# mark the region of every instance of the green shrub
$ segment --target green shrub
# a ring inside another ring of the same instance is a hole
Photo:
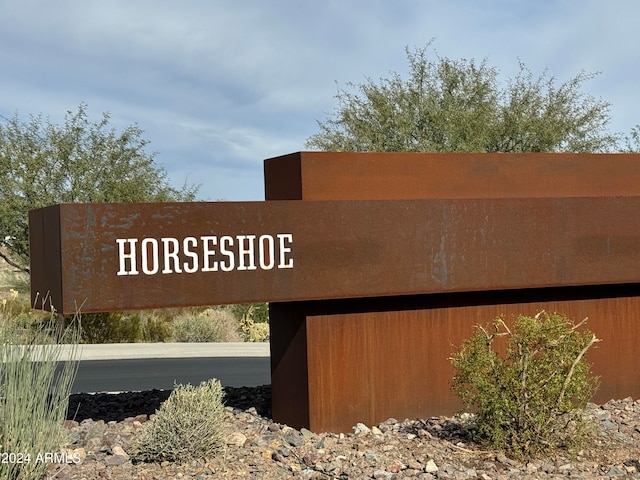
[[[180,342],[237,342],[242,341],[242,337],[239,331],[239,325],[233,314],[226,309],[220,308],[208,308],[202,311],[186,310],[176,316],[173,321],[171,327],[173,341]]]
[[[464,342],[452,361],[457,372],[452,383],[453,391],[459,395],[466,407],[473,407],[476,412],[473,433],[476,439],[484,442],[517,458],[533,457],[561,446],[576,448],[584,441],[588,426],[582,415],[582,410],[598,386],[598,378],[592,375],[585,359],[586,351],[597,342],[596,336],[588,330],[579,330],[583,323],[576,325],[562,315],[542,312],[534,317],[518,316],[511,330],[502,319],[495,320],[492,327],[478,327],[474,336]]]
[[[141,334],[144,342],[162,342],[169,341],[171,337],[171,332],[170,319],[165,314],[155,310],[151,311],[145,311],[141,312],[141,317],[142,321],[141,326]]]
[[[140,311],[88,313],[82,315],[81,322],[82,329],[81,338],[82,343],[91,344],[128,343],[151,342],[164,342],[170,340],[171,334],[170,325],[171,321],[170,312],[161,310],[144,310]],[[72,317],[68,317],[66,321],[72,321]]]
[[[268,322],[256,322],[255,315],[260,313],[257,306],[261,304],[251,304],[243,314],[240,320],[240,325],[245,341],[250,342],[265,342],[269,341],[270,335],[270,328]]]
[[[227,307],[234,315],[239,322],[248,314],[249,314],[255,323],[264,323],[268,324],[269,320],[269,316],[268,303],[250,303],[248,304],[235,304]]]
[[[199,309],[194,308],[92,313],[82,314],[82,343],[93,344],[151,342],[237,342],[244,341],[239,324],[229,307]],[[261,339],[256,341],[268,341],[268,324],[256,328],[253,337]],[[68,317],[67,322],[71,321],[73,317]],[[265,333],[267,340],[263,340]]]
[[[93,313],[83,314],[81,319],[82,331],[82,342],[89,344],[120,343],[136,343],[142,341],[141,317],[139,312],[102,312],[98,313]]]
[[[248,326],[245,335],[245,341],[250,342],[268,342],[270,338],[270,329],[269,324],[265,323],[255,323]]]
[[[209,457],[221,451],[225,445],[226,429],[223,399],[224,393],[219,381],[210,380],[195,387],[188,385],[178,385],[156,413],[132,448],[132,459],[139,461],[185,461]]]
[[[77,347],[79,340],[79,329],[76,323],[60,334],[60,343],[51,343],[40,345],[33,343],[16,343],[16,339],[22,339],[24,332],[15,330],[16,322],[7,308],[9,300],[0,307],[0,377],[0,452],[23,454],[23,462],[29,455],[29,461],[22,463],[11,462],[5,463],[0,462],[0,479],[31,479],[42,478],[48,465],[37,461],[37,455],[45,452],[58,453],[66,443],[65,432],[62,426],[68,406],[68,401],[77,368]],[[60,325],[51,313],[48,328],[53,333]],[[70,344],[68,358],[61,358],[64,353],[62,343]],[[33,338],[48,337],[45,332]]]

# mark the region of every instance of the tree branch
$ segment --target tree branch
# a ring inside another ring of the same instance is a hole
[[[30,274],[30,269],[27,267],[22,266],[13,261],[5,254],[1,251],[0,252],[0,258],[4,259],[6,263],[7,263],[11,266],[19,270],[28,274]]]
[[[557,401],[558,405],[562,401],[572,377],[576,367],[589,348],[596,343],[600,341],[593,333],[592,338],[588,344],[583,348],[574,361],[568,373],[561,391]]]

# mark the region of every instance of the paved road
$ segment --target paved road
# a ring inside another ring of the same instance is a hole
[[[131,344],[81,345],[79,369],[73,388],[73,393],[88,392],[110,392],[173,388],[176,383],[190,383],[196,385],[205,380],[216,378],[225,386],[256,386],[270,383],[269,343],[218,343],[214,344]],[[68,348],[66,348],[62,358],[68,358]]]
[[[270,384],[270,366],[268,357],[230,357],[202,358],[193,357],[178,359],[142,359],[81,361],[71,393],[137,391],[156,389],[171,389],[178,383],[197,385],[201,382],[215,377],[225,386],[254,386]]]

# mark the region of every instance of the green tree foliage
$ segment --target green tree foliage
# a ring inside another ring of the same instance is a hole
[[[28,260],[28,235],[27,214],[29,210],[57,203],[97,202],[188,201],[194,199],[198,187],[185,185],[180,189],[171,188],[165,171],[154,162],[155,154],[146,152],[148,141],[142,138],[142,131],[136,124],[119,131],[110,126],[110,115],[104,112],[98,121],[89,120],[86,104],[81,104],[75,112],[67,112],[63,125],[56,125],[41,116],[31,116],[29,122],[23,122],[16,113],[13,118],[0,118],[0,245],[5,247],[0,253],[2,257],[14,266],[27,270]]]
[[[624,151],[628,153],[640,153],[640,124],[639,124],[632,128],[630,134],[624,136],[624,140],[626,144]]]
[[[474,336],[464,342],[452,360],[456,373],[452,383],[452,390],[460,396],[465,406],[475,409],[475,435],[477,439],[519,458],[532,457],[562,446],[578,448],[585,439],[588,429],[582,410],[599,385],[599,379],[591,373],[589,364],[585,360],[586,351],[599,341],[593,333],[572,322],[562,315],[542,312],[534,317],[519,316],[510,329],[502,319],[497,319],[491,327],[478,327]]]
[[[596,75],[582,72],[561,85],[546,72],[536,78],[521,61],[518,74],[503,86],[498,80],[498,70],[483,61],[479,64],[472,60],[452,60],[436,56],[433,60],[427,57],[427,48],[414,51],[406,50],[409,66],[409,78],[404,80],[397,72],[377,83],[370,79],[362,85],[348,84],[350,90],[339,89],[337,96],[338,106],[333,118],[318,123],[320,131],[309,138],[306,144],[308,148],[337,151],[524,152],[602,152],[615,149],[624,138],[608,133],[607,128],[610,119],[608,103],[585,94],[581,91],[582,85]]]

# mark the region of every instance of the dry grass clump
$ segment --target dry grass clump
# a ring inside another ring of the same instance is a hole
[[[224,392],[219,381],[212,379],[195,387],[191,385],[178,385],[156,413],[155,417],[147,423],[146,429],[133,447],[133,458],[138,461],[185,461],[209,457],[221,451],[225,447],[226,433],[225,414],[223,400]]]
[[[239,324],[237,320],[229,310],[222,308],[208,308],[202,311],[186,310],[176,316],[171,323],[171,336],[173,341],[178,342],[241,342],[243,339],[239,329]]]
[[[77,368],[77,346],[79,342],[79,330],[76,324],[57,334],[57,343],[35,344],[37,338],[51,338],[50,332],[56,332],[59,326],[53,313],[48,324],[42,326],[43,330],[40,335],[34,333],[30,342],[25,343],[25,332],[15,320],[16,312],[23,312],[16,294],[12,292],[8,299],[3,299],[0,305],[0,451],[8,455],[7,462],[0,462],[0,479],[34,479],[43,477],[48,463],[39,460],[38,455],[60,453],[66,439],[62,425],[68,406],[68,401]],[[63,343],[71,344],[70,357],[62,363]]]

